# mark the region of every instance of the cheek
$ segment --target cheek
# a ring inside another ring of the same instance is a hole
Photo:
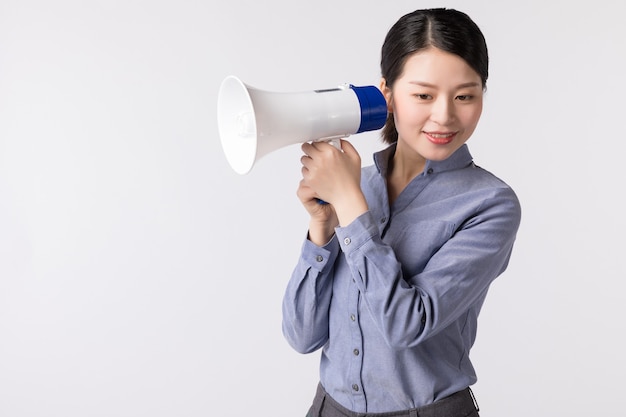
[[[429,117],[426,106],[420,106],[408,100],[402,101],[394,101],[393,112],[396,126],[405,125],[419,125],[424,123]]]
[[[477,106],[468,108],[463,111],[464,112],[459,113],[460,118],[465,126],[474,128],[477,125],[482,113],[482,104]]]

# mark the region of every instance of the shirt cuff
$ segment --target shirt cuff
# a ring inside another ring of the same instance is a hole
[[[321,247],[316,245],[307,238],[302,245],[302,259],[313,268],[323,273],[328,264],[332,266],[339,253],[340,249],[336,236],[334,235],[328,243]]]
[[[348,225],[343,227],[337,227],[335,230],[335,234],[342,251],[347,255],[357,250],[372,239],[379,234],[378,226],[369,210],[358,217]]]

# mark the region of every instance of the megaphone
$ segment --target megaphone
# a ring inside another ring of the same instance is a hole
[[[291,144],[322,140],[331,141],[338,147],[339,139],[358,133],[380,129],[384,126],[387,116],[387,103],[381,91],[373,86],[358,87],[347,84],[341,85],[336,88],[291,93],[271,92],[261,90],[248,86],[235,76],[228,76],[223,81],[219,89],[217,110],[217,117],[220,139],[226,158],[233,170],[242,175],[248,173],[258,159],[277,149]]]

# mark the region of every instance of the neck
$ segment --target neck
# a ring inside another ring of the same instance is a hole
[[[398,143],[395,153],[390,161],[387,176],[387,182],[390,205],[395,200],[406,186],[418,175],[423,171],[427,160],[414,151],[405,149]]]
[[[408,148],[402,141],[397,143],[396,150],[390,163],[389,177],[393,177],[404,181],[409,182],[423,171],[427,161],[424,157],[412,149]]]

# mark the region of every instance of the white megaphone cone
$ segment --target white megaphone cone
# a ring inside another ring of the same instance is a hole
[[[347,85],[336,88],[297,93],[282,93],[262,91],[248,86],[236,77],[230,75],[222,83],[218,94],[217,116],[220,139],[227,161],[238,174],[247,174],[257,160],[274,150],[291,144],[322,140],[328,140],[346,137],[352,134],[379,129],[384,126],[387,116],[387,103],[379,89],[373,86],[358,87]]]

